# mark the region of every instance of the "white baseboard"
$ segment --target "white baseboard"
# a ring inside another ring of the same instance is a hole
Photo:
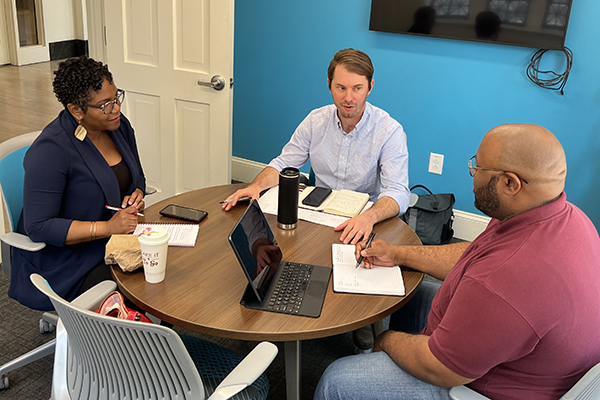
[[[454,237],[463,240],[472,241],[486,228],[490,220],[489,217],[454,209],[454,214],[455,218],[453,223]],[[266,164],[237,157],[232,157],[232,179],[237,181],[246,182],[251,182],[266,166]]]
[[[267,166],[266,164],[253,161],[233,156],[232,159],[232,179],[237,181],[249,183]]]
[[[485,216],[454,209],[454,221],[453,225],[454,233],[454,237],[464,240],[472,241],[481,233],[485,230],[491,218]]]
[[[237,157],[232,157],[232,180],[249,183],[268,165],[266,164],[257,162]],[[300,173],[308,178],[308,174],[302,172]]]

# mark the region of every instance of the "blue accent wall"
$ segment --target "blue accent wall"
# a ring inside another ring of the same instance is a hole
[[[375,85],[368,100],[387,111],[403,125],[408,137],[410,185],[423,183],[436,192],[453,192],[457,198],[456,209],[480,214],[473,206],[472,181],[467,169],[467,161],[475,153],[484,134],[495,125],[516,122],[540,124],[552,131],[562,143],[567,155],[568,173],[565,191],[569,200],[585,211],[598,228],[600,224],[600,207],[597,200],[600,195],[600,25],[596,22],[600,11],[600,2],[574,0],[565,44],[574,52],[573,68],[563,97],[558,92],[540,88],[527,79],[525,70],[535,49],[368,31],[371,0],[322,1],[306,0],[297,2],[262,0],[236,2],[234,67],[235,77],[233,117],[233,156],[265,163],[276,157],[297,126],[312,109],[332,102],[327,85],[327,65],[337,50],[349,47],[363,50],[371,57],[375,68]],[[442,176],[427,173],[430,151],[445,155]],[[564,55],[551,51],[543,59],[542,68],[564,70]]]

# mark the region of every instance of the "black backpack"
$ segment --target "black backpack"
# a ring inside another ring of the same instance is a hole
[[[399,217],[413,229],[424,245],[435,245],[448,243],[453,236],[452,224],[454,219],[453,210],[453,206],[455,202],[455,198],[452,193],[440,194],[434,194],[426,187],[422,185],[416,185],[411,188],[411,192],[416,188],[423,188],[430,194],[420,195],[417,202],[413,206],[408,208],[405,214]]]

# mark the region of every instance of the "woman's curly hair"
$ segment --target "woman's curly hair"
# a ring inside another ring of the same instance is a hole
[[[113,78],[106,64],[85,56],[77,58],[65,60],[59,64],[58,70],[54,72],[55,76],[53,83],[53,90],[58,100],[66,108],[69,103],[79,106],[85,114],[87,110],[87,105],[92,97],[92,93],[101,90],[104,78],[112,84]]]

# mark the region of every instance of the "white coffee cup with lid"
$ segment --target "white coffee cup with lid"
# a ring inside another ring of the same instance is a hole
[[[170,236],[168,232],[165,228],[158,226],[151,226],[144,229],[138,236],[138,240],[140,244],[145,278],[148,283],[158,283],[163,281],[165,277],[167,257],[168,247],[168,243]]]

